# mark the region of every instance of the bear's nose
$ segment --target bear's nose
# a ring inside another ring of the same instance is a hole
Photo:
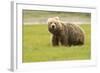
[[[53,30],[55,27],[53,24],[52,26]]]

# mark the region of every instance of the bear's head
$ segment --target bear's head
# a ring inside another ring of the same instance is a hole
[[[48,24],[48,28],[49,32],[52,32],[50,33],[57,35],[55,34],[59,34],[59,33],[62,29],[62,24],[60,20],[59,21],[59,17],[54,17],[52,18],[48,18],[47,22]]]

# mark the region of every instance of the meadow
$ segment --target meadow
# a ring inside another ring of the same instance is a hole
[[[65,47],[63,46],[53,47],[51,43],[51,36],[52,36],[48,31],[47,25],[43,24],[34,24],[32,25],[23,25],[23,40],[22,38],[23,44],[23,48],[22,52],[23,52],[22,54],[23,58],[22,56],[22,60],[24,63],[31,62],[39,62],[43,61],[41,62],[48,61],[56,61],[71,60],[83,60],[90,59],[91,57],[91,25],[89,24],[85,24],[79,25],[84,29],[86,37],[85,42],[86,43],[82,46],[77,46]]]

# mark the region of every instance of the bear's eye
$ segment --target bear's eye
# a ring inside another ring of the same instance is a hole
[[[52,22],[49,22],[49,24],[52,24]]]
[[[56,24],[58,23],[53,23]]]

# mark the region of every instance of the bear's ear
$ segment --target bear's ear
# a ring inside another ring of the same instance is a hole
[[[59,17],[57,16],[53,18],[57,19],[55,20],[59,20]]]
[[[48,18],[47,23],[48,24],[52,19],[53,18]]]

